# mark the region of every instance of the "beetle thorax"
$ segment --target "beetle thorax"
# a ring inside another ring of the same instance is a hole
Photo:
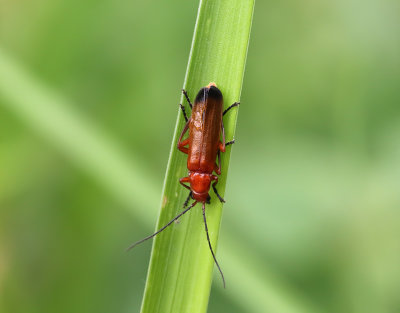
[[[193,196],[194,199],[200,202],[204,202],[207,201],[209,189],[210,189],[211,179],[211,174],[194,172],[190,172],[192,173],[189,173],[190,181],[190,185]]]

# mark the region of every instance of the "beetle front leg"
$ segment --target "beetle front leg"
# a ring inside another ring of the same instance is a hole
[[[192,197],[192,192],[190,191],[184,203],[183,208],[186,208],[189,202],[191,197]]]
[[[185,184],[186,183],[190,183],[190,178],[188,177],[184,177],[179,180],[181,185],[188,189],[189,190],[191,190],[190,187]]]
[[[219,194],[216,188],[216,184],[218,183],[218,177],[214,175],[210,178],[213,178],[211,179],[216,181],[212,184],[212,187],[215,193],[219,199],[221,203],[225,203],[225,201]]]

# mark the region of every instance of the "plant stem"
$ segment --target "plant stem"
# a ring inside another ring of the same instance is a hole
[[[141,311],[143,313],[192,312],[190,313],[206,312],[211,285],[214,262],[207,243],[200,206],[197,206],[180,219],[180,223],[172,225],[154,240],[150,264]],[[193,97],[200,88],[213,81],[223,93],[225,107],[240,99],[241,90],[251,26],[254,0],[204,0],[200,2],[196,24],[184,85],[184,89]],[[188,192],[179,183],[179,178],[187,175],[186,156],[176,149],[177,140],[184,125],[184,120],[179,111],[164,184],[161,208],[157,228],[158,230],[180,212]],[[206,209],[210,238],[215,251],[216,247],[221,219],[222,207],[216,196],[212,195],[211,203]],[[222,173],[219,178],[218,189],[221,195],[224,195],[231,145],[222,156]],[[224,119],[226,137],[228,141],[233,138],[237,115],[237,109],[233,109]],[[222,268],[225,260],[220,260]],[[188,112],[189,108],[186,102],[185,107]],[[226,281],[229,287],[229,275]]]

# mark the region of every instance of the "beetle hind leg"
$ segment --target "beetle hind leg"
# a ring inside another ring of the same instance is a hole
[[[183,93],[186,99],[189,104],[189,105],[192,110],[192,104],[188,95],[186,91],[187,90],[182,89],[182,93]],[[179,105],[181,109],[186,122],[188,122],[188,119],[185,108],[182,104],[179,104]]]
[[[186,113],[185,108],[182,104],[179,104],[180,107],[183,115],[185,119],[186,122],[188,122],[188,118]]]
[[[186,99],[190,106],[190,108],[192,108],[192,104],[188,95],[187,91],[184,89],[182,89],[182,93],[183,93]]]
[[[224,110],[223,115],[225,115],[228,111],[234,107],[235,107],[239,106],[240,102],[236,102],[234,103],[228,107],[228,108]]]

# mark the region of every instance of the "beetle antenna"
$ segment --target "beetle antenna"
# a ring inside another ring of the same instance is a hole
[[[197,201],[195,201],[186,209],[179,214],[169,222],[163,227],[157,231],[153,234],[138,241],[134,243],[125,250],[127,251],[133,248],[139,244],[142,243],[147,240],[152,238],[164,230],[169,226],[192,208],[197,204]]]
[[[224,289],[225,287],[225,281],[223,273],[217,261],[213,250],[211,244],[209,236],[207,224],[206,220],[205,207],[205,203],[203,202],[202,206],[203,218],[205,226],[206,236],[207,234],[207,239],[211,253],[216,264],[221,275],[223,283]]]

